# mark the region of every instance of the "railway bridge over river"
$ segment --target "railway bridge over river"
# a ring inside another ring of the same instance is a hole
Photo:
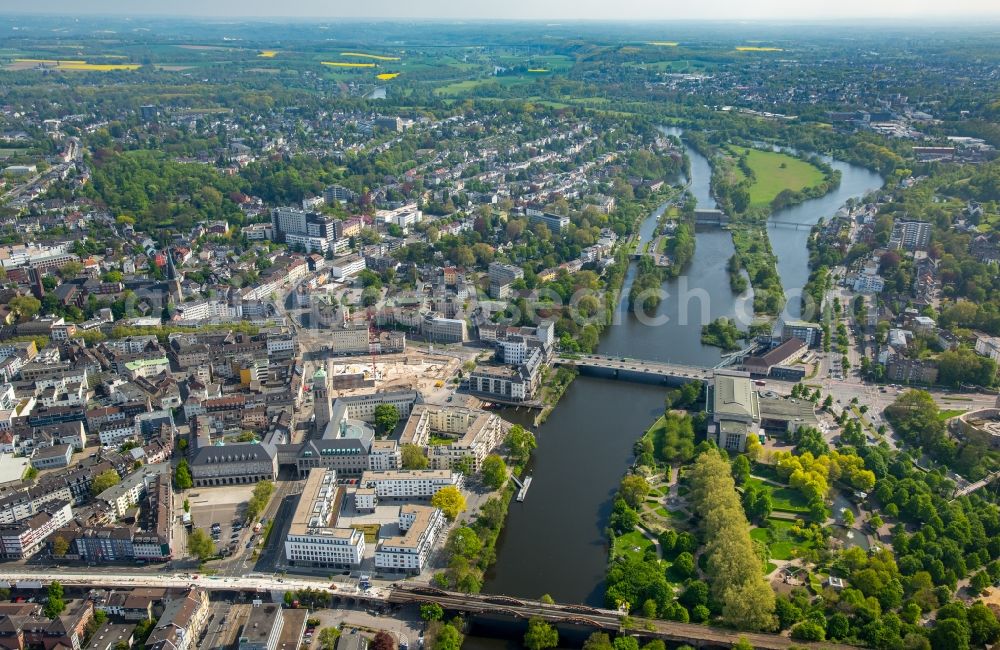
[[[694,647],[732,647],[743,637],[755,648],[766,650],[786,650],[793,647],[821,647],[828,650],[851,650],[853,646],[832,643],[810,644],[775,634],[741,632],[688,623],[631,617],[629,629],[622,629],[624,615],[619,611],[574,604],[547,603],[535,600],[488,594],[470,594],[446,591],[427,586],[402,584],[392,589],[387,599],[390,603],[398,605],[436,603],[446,610],[459,611],[476,615],[493,615],[519,619],[540,618],[552,624],[576,625],[619,633],[633,633],[649,638],[656,638],[671,642],[688,644]]]

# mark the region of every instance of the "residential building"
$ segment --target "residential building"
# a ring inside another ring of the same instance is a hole
[[[976,337],[975,351],[979,354],[1000,363],[1000,337],[996,337],[977,332]]]
[[[379,500],[402,500],[423,499],[428,500],[441,489],[448,486],[461,487],[462,483],[462,474],[445,469],[420,470],[368,471],[363,473],[359,482],[360,487],[374,489],[376,496]]]
[[[524,276],[523,270],[519,267],[498,262],[491,262],[488,268],[489,286],[489,293],[491,297],[498,298],[502,298],[507,291],[512,283]]]
[[[886,378],[891,381],[907,383],[930,384],[936,383],[938,375],[937,363],[933,360],[927,359],[915,359],[897,355],[892,355],[886,365]]]
[[[545,225],[551,232],[559,233],[570,225],[570,218],[566,216],[550,213],[536,207],[529,206],[526,211],[529,221],[532,225],[537,224]]]
[[[254,604],[238,638],[238,650],[277,650],[284,624],[282,609],[279,605],[270,603]]]
[[[144,645],[147,650],[192,650],[197,647],[197,641],[207,622],[211,609],[207,592],[199,589],[191,589],[181,598],[173,600],[167,603],[162,614]]]
[[[542,361],[542,352],[538,349],[533,349],[524,362],[516,366],[496,365],[480,365],[470,374],[469,381],[470,391],[484,397],[507,402],[522,402],[532,399],[540,381]]]
[[[912,221],[895,221],[889,240],[889,248],[893,249],[918,250],[926,250],[930,242],[931,226],[930,222]]]
[[[26,519],[0,527],[0,558],[17,560],[29,558],[36,554],[43,546],[47,538],[71,520],[72,514],[69,502],[62,501],[49,504],[40,512]]]
[[[427,559],[444,524],[444,518],[440,510],[429,506],[413,505],[400,506],[398,524],[401,534],[379,540],[375,555],[375,568],[384,572],[419,574],[426,564]]]
[[[399,445],[412,444],[425,448],[432,468],[442,470],[453,470],[460,466],[466,467],[472,472],[480,471],[482,461],[502,442],[507,429],[499,416],[485,411],[463,407],[439,407],[427,405],[415,405],[399,439]],[[436,439],[435,445],[430,444],[432,436]],[[442,445],[442,439],[449,439],[448,443]]]
[[[39,470],[65,467],[70,464],[73,451],[72,445],[66,444],[59,444],[40,448],[35,451],[31,458],[31,463],[34,468]]]

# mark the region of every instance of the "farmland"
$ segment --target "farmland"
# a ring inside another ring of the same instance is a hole
[[[31,59],[15,59],[8,69],[17,70],[33,69],[40,67],[65,71],[95,71],[99,72],[136,70],[142,66],[138,64],[95,64],[80,60]]]
[[[400,61],[400,57],[354,52],[341,52],[339,56],[351,58],[366,58],[385,62]]]
[[[321,61],[322,65],[333,67],[352,68],[372,68],[377,67],[375,63],[340,62]]]

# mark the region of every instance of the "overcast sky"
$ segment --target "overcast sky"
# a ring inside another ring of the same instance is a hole
[[[294,0],[283,2],[272,0],[112,0],[39,0],[32,3],[6,1],[0,2],[0,13],[113,14],[165,14],[181,16],[275,17],[479,19],[484,18],[566,20],[581,19],[653,19],[660,20],[683,19],[846,19],[864,17],[917,17],[938,16],[958,19],[981,16],[1000,16],[1000,2],[995,0],[602,0]]]

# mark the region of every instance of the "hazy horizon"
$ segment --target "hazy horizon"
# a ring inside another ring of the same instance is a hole
[[[928,0],[885,0],[878,2],[867,0],[843,0],[838,3],[820,2],[816,0],[757,0],[753,3],[737,0],[704,0],[698,3],[679,2],[675,0],[621,0],[612,3],[604,0],[510,0],[502,5],[448,0],[426,0],[416,3],[399,0],[378,0],[342,6],[322,0],[299,0],[291,5],[259,0],[175,0],[168,11],[159,6],[137,7],[133,0],[92,0],[84,4],[74,0],[48,0],[31,7],[0,8],[2,15],[45,15],[80,16],[93,15],[190,17],[324,19],[349,18],[353,19],[520,20],[572,21],[579,20],[675,20],[754,21],[885,19],[944,19],[950,22],[976,18],[1000,18],[1000,6],[988,0],[954,0],[947,4]]]

